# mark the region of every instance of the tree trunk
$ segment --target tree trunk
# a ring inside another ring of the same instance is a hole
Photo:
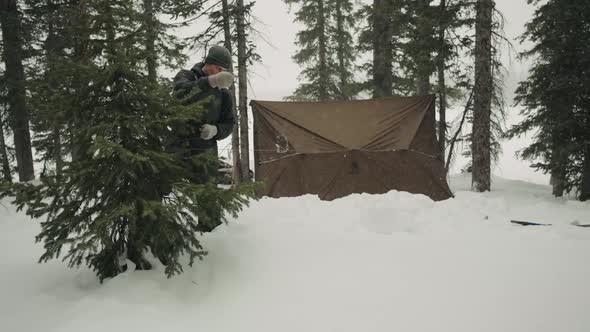
[[[492,49],[491,45],[492,29],[492,16],[494,5],[494,0],[477,0],[476,28],[475,65],[475,86],[472,153],[473,151],[473,158],[472,189],[479,192],[490,191],[491,173],[490,129],[491,111],[492,89]]]
[[[349,78],[347,72],[346,64],[345,43],[345,37],[344,15],[342,9],[342,0],[336,0],[336,18],[337,40],[338,73],[339,77],[340,85],[340,93],[339,100],[350,100],[351,98],[349,90]]]
[[[567,167],[570,157],[567,145],[571,140],[570,128],[565,128],[561,124],[566,123],[570,118],[574,116],[573,111],[574,107],[571,99],[564,92],[556,98],[552,98],[548,106],[548,110],[555,118],[555,125],[552,129],[551,133],[551,147],[550,170],[551,175],[550,182],[552,186],[552,192],[555,197],[562,197],[566,189],[567,179]]]
[[[155,84],[157,81],[157,68],[156,47],[155,45],[157,37],[157,33],[155,27],[155,20],[153,4],[153,0],[143,0],[144,8],[146,35],[146,51],[147,53],[146,60],[148,72],[148,81]]]
[[[90,38],[87,27],[89,23],[86,0],[72,0],[71,4],[72,8],[78,8],[74,11],[78,14],[73,18],[69,27],[74,33],[73,39],[74,41],[74,59],[76,63],[83,65],[89,61],[89,46]],[[84,149],[80,147],[86,144],[79,136],[77,132],[77,126],[84,120],[79,118],[79,112],[74,112],[68,124],[70,147],[72,161],[80,160],[84,158]],[[73,86],[75,92],[81,90],[84,83],[82,78],[76,75],[73,80]]]
[[[392,96],[393,92],[393,74],[392,69],[393,55],[393,51],[391,19],[392,12],[391,0],[374,0],[373,5],[372,21],[373,29],[373,98],[379,97]]]
[[[12,182],[12,175],[8,153],[6,144],[5,139],[4,127],[4,123],[3,119],[0,119],[0,156],[2,164],[2,176],[3,180],[8,182]]]
[[[16,0],[0,0],[0,22],[2,26],[2,33],[4,45],[4,58],[6,70],[6,78],[8,89],[8,93],[10,121],[14,136],[14,140],[19,177],[19,181],[28,181],[34,179],[34,173],[30,131],[29,130],[29,123],[30,117],[25,98],[26,94],[25,79],[23,61],[23,43],[20,35],[21,31],[21,15],[18,9]]]
[[[64,165],[62,153],[62,146],[61,133],[59,128],[57,124],[55,126],[54,124],[53,140],[54,148],[53,146],[54,152],[53,156],[54,158],[56,169],[56,175],[57,177],[61,177],[63,173],[63,167]]]
[[[57,86],[55,63],[56,59],[60,54],[63,47],[63,42],[57,34],[55,25],[57,20],[57,7],[53,2],[53,0],[47,0],[46,4],[49,10],[48,19],[47,17],[48,31],[45,43],[45,48],[47,63],[47,87],[49,94],[48,98],[52,98]],[[49,121],[51,121],[53,142],[53,159],[55,163],[56,170],[56,176],[59,177],[62,175],[63,166],[63,162],[60,125],[58,120],[50,108],[50,103],[48,103],[45,111]]]
[[[555,129],[553,133],[552,153],[550,162],[551,172],[550,183],[552,186],[552,192],[555,197],[562,197],[564,193],[565,189],[566,181],[566,169],[569,157],[568,152],[563,148],[564,141],[560,135],[559,130]]]
[[[430,68],[431,58],[430,49],[427,45],[431,39],[432,27],[432,22],[428,21],[431,0],[417,0],[418,11],[417,23],[418,35],[420,39],[419,43],[421,46],[418,53],[417,66],[417,75],[416,79],[417,87],[417,96],[424,96],[429,94],[431,89],[430,81],[430,77],[432,73]]]
[[[324,4],[324,0],[318,0],[318,15],[317,19],[318,27],[318,42],[319,80],[318,92],[320,101],[325,101],[329,99],[329,89],[330,75],[328,66],[327,61],[327,51],[326,28],[326,20]]]
[[[446,102],[447,104],[446,95],[445,70],[445,42],[446,20],[445,18],[446,14],[446,0],[440,0],[439,10],[440,20],[438,31],[438,55],[437,60],[438,80],[439,102],[439,131],[438,129],[439,148],[444,162],[444,158],[446,146],[446,131],[447,127],[446,118]]]
[[[236,120],[236,124],[233,128],[232,133],[232,173],[234,185],[239,185],[242,180],[240,153],[240,141],[239,120],[240,116],[237,111],[236,94],[235,84],[232,84],[229,90],[232,98],[232,111]],[[224,37],[224,44],[231,54],[233,54],[232,45],[231,24],[230,26],[231,16],[229,6],[227,0],[222,0],[222,5]],[[233,72],[233,63],[229,70]]]
[[[239,110],[240,132],[240,140],[241,146],[240,157],[242,176],[243,180],[250,180],[249,153],[248,119],[247,94],[247,49],[245,25],[244,0],[237,0],[237,20],[236,25],[237,29],[238,55],[238,68],[239,90]]]
[[[590,199],[590,142],[586,142],[584,153],[584,164],[582,174],[582,181],[579,199],[581,201],[585,201]]]

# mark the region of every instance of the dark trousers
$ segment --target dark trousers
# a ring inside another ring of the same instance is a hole
[[[213,153],[195,155],[186,162],[186,167],[188,167],[190,175],[189,181],[194,184],[206,184],[211,181],[216,182],[218,174],[219,163]],[[222,209],[216,195],[204,195],[201,203],[200,201],[197,216],[199,220],[197,228],[202,232],[210,232],[222,223],[221,217],[222,215]]]

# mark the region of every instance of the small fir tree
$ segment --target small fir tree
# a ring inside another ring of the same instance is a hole
[[[206,254],[197,237],[197,223],[207,223],[216,209],[235,216],[253,194],[253,185],[228,190],[220,188],[212,181],[205,184],[191,183],[198,170],[216,163],[216,156],[202,155],[186,160],[186,149],[176,138],[195,130],[193,124],[200,121],[201,108],[197,105],[185,106],[170,93],[170,87],[153,81],[153,72],[147,71],[144,59],[160,58],[141,46],[145,40],[137,31],[141,31],[143,12],[130,0],[90,0],[85,2],[86,24],[74,27],[87,30],[85,43],[91,46],[93,56],[82,63],[72,61],[60,71],[60,80],[75,81],[76,90],[58,89],[64,100],[78,101],[63,111],[71,129],[76,158],[65,161],[61,176],[49,175],[41,179],[41,185],[18,184],[8,192],[16,195],[16,204],[34,218],[47,217],[36,240],[43,243],[45,250],[39,261],[45,261],[62,256],[73,267],[85,264],[94,269],[101,280],[115,276],[133,265],[140,269],[150,269],[153,263],[150,258],[158,258],[166,267],[165,272],[169,276],[182,272],[181,257],[187,256],[189,265]]]

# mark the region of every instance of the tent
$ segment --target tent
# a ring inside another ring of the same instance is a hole
[[[290,197],[314,193],[324,200],[331,200],[355,193],[379,194],[394,190],[427,195],[434,200],[443,200],[452,197],[446,178],[435,132],[434,95],[420,97],[395,97],[353,101],[315,102],[282,102],[253,100],[251,104],[254,118],[254,146],[255,180],[266,182],[260,195],[274,197]]]

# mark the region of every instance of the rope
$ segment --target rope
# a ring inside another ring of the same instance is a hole
[[[415,153],[431,159],[439,159],[439,157],[435,156],[419,151],[411,149],[383,149],[379,150],[365,149],[346,149],[330,150],[315,152],[296,152],[288,154],[289,150],[283,152],[279,152],[275,149],[253,149],[249,151],[256,152],[271,152],[278,153],[285,156],[262,161],[258,161],[260,165],[282,160],[294,156],[308,154],[340,153],[345,153],[350,151],[373,152],[392,152],[407,151]],[[223,152],[228,151],[232,151],[232,148],[228,147],[231,143],[230,141],[225,147],[217,150]],[[204,148],[202,149],[192,149],[192,151],[207,151],[211,149]]]

